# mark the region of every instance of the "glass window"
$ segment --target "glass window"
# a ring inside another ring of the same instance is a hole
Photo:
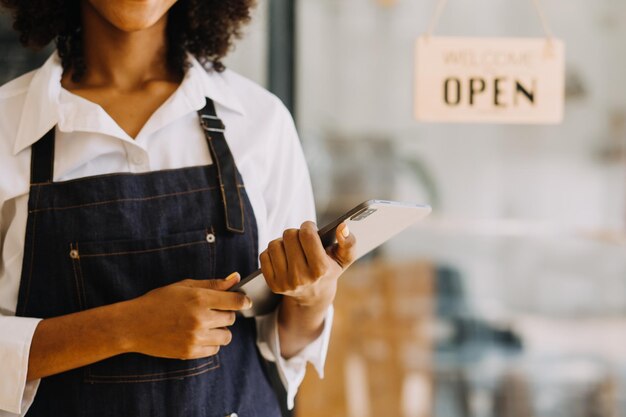
[[[414,42],[427,29],[436,1],[380,0],[299,0],[298,5],[297,116],[316,191],[320,219],[327,220],[362,200],[381,198],[432,203],[434,211],[429,220],[400,235],[373,256],[356,264],[342,279],[336,305],[337,321],[324,382],[309,376],[300,396],[299,416],[372,416],[385,415],[453,417],[460,416],[551,416],[616,415],[626,412],[626,353],[626,305],[625,208],[626,126],[625,74],[626,3],[614,1],[547,0],[542,2],[554,33],[566,42],[567,64],[566,120],[557,126],[441,124],[417,123],[412,117]],[[531,1],[450,0],[435,34],[477,36],[545,36]]]

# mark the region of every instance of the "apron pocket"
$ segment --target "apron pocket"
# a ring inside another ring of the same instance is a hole
[[[142,240],[123,240],[96,242],[74,242],[70,244],[69,254],[72,264],[76,297],[81,310],[87,309],[136,298],[154,289],[189,278],[200,279],[214,278],[215,270],[215,252],[216,238],[213,229],[207,229]],[[129,383],[152,382],[173,379],[180,379],[204,373],[219,367],[218,355],[195,360],[181,360],[158,358],[134,353],[120,355],[85,367],[85,383]]]

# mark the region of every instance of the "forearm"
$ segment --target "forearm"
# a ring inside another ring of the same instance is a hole
[[[29,358],[28,381],[78,368],[122,353],[135,352],[155,357],[175,359],[198,359],[216,354],[220,346],[228,345],[233,338],[227,328],[235,322],[235,312],[251,307],[250,299],[240,293],[226,291],[239,282],[239,275],[235,273],[225,279],[185,280],[156,289],[138,298],[77,313],[41,321],[33,336]]]
[[[125,314],[123,313],[125,302],[111,305],[62,316],[41,321],[36,329],[32,340],[29,358],[28,380],[33,380],[63,372],[103,360],[127,351],[124,328]]]
[[[330,283],[325,283],[318,293],[316,297],[305,302],[292,297],[283,297],[278,313],[278,330],[281,352],[281,356],[288,359],[296,355],[319,336],[323,330],[324,326],[324,320],[329,307],[332,303],[334,299],[336,291],[336,280],[333,279]]]

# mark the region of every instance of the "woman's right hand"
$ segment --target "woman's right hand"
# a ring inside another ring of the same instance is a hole
[[[234,273],[225,279],[193,280],[185,280],[153,290],[142,296],[126,302],[125,312],[122,316],[122,326],[126,330],[125,350],[158,357],[178,359],[195,359],[215,355],[220,347],[230,343],[232,336],[227,327],[235,323],[235,311],[247,309],[252,305],[250,299],[241,293],[225,291],[240,281],[239,274]]]

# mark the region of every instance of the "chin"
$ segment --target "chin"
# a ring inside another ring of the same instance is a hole
[[[112,25],[121,31],[126,32],[135,32],[150,28],[158,22],[165,16],[171,7],[177,1],[173,0],[88,0],[92,7],[106,20]]]

